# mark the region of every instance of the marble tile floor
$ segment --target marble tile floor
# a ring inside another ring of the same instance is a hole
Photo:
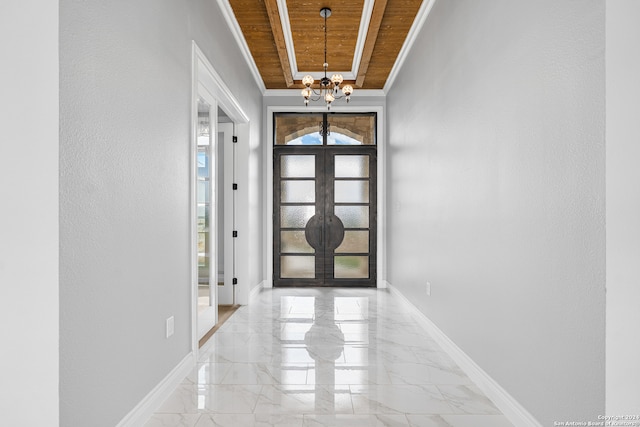
[[[147,423],[144,427],[268,427],[397,427],[514,427],[495,406],[406,311],[401,301],[384,289],[322,288],[279,289],[262,289],[248,306],[243,306],[220,328],[200,351],[198,365]]]

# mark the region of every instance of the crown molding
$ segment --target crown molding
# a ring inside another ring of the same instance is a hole
[[[319,80],[326,75],[325,74],[324,71],[312,72],[302,72],[298,71],[293,75],[295,80],[301,80],[306,75],[311,75],[315,80]],[[342,74],[344,80],[355,80],[357,76],[351,71],[332,71],[327,73],[329,76],[337,73]]]
[[[383,88],[384,94],[388,93],[396,78],[404,62],[408,56],[411,49],[424,25],[429,14],[436,0],[428,0],[423,2],[413,23],[391,71]]]
[[[266,88],[250,50],[247,44],[241,29],[236,19],[228,0],[217,0],[225,20],[236,41],[260,91],[264,95]]]
[[[301,97],[301,89],[267,89],[263,93],[264,96],[282,97]],[[357,89],[352,96],[359,97],[385,97],[385,92],[380,89]]]

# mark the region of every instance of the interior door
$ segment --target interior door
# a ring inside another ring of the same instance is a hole
[[[198,104],[198,118],[196,140],[196,162],[197,168],[195,180],[196,196],[197,252],[197,338],[200,339],[217,324],[217,310],[216,259],[215,244],[216,240],[215,227],[217,208],[215,186],[216,182],[215,153],[216,140],[215,135],[216,122],[215,117],[216,108],[215,101],[206,94],[200,94]]]
[[[376,148],[374,144],[358,145],[327,144],[328,131],[322,138],[322,144],[278,145],[274,146],[274,286],[376,286]],[[325,126],[329,119],[325,114],[324,120]]]

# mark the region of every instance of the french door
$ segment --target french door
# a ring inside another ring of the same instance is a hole
[[[376,146],[370,142],[360,145],[326,144],[331,131],[338,136],[347,131],[344,127],[327,125],[336,116],[323,114],[317,138],[323,144],[306,144],[294,145],[276,144],[274,148],[274,286],[365,286],[372,287],[376,285]],[[350,131],[348,141],[358,141],[354,132]]]

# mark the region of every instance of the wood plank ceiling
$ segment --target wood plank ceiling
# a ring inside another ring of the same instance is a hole
[[[327,6],[333,12],[327,20],[327,57],[329,77],[339,71],[345,78],[345,84],[351,84],[357,89],[383,89],[423,1],[420,0],[228,0],[259,72],[267,89],[303,88],[301,78],[306,74],[312,74],[316,80],[322,75],[324,59],[324,20],[320,15],[320,9]]]

